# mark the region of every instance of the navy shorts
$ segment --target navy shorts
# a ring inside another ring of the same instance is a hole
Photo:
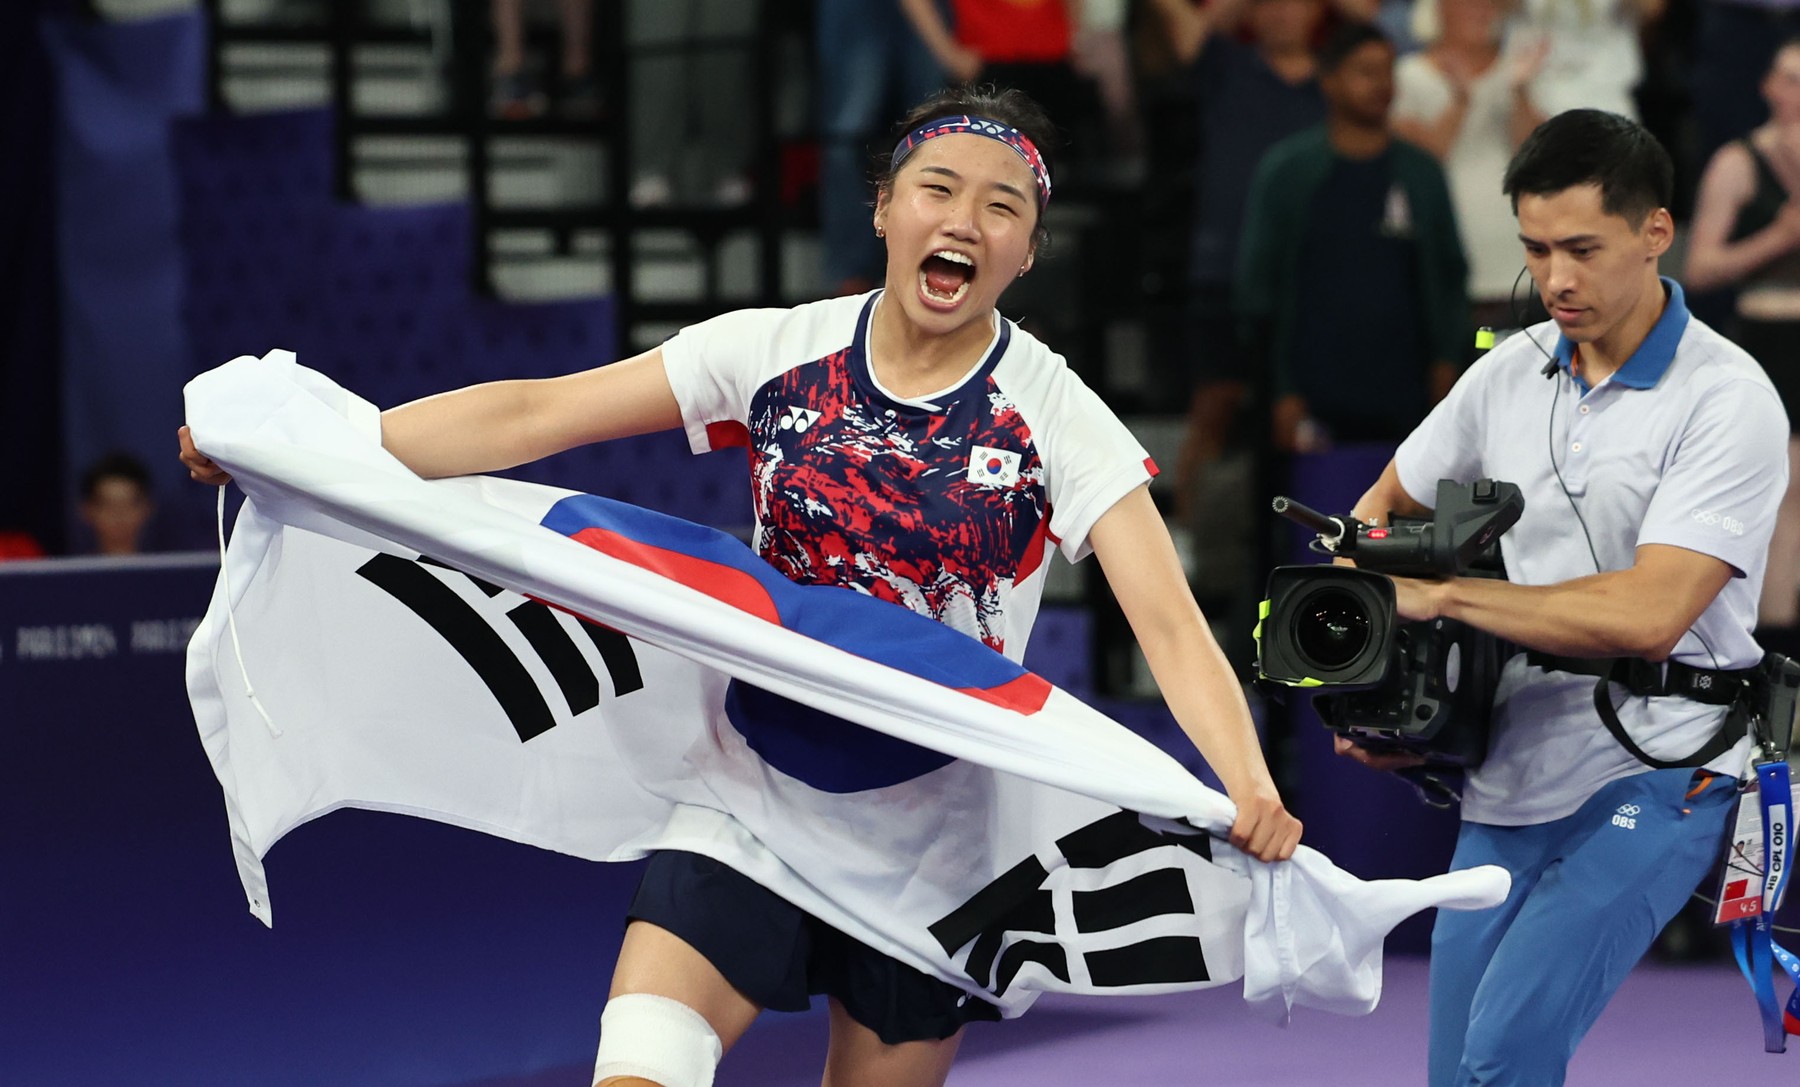
[[[1000,1019],[998,1007],[865,945],[793,905],[720,861],[686,851],[662,851],[652,854],[627,916],[668,930],[699,951],[737,989],[760,1007],[778,1011],[802,1011],[810,1007],[810,995],[823,994],[838,999],[852,1019],[874,1031],[885,1044],[949,1038],[970,1021]]]

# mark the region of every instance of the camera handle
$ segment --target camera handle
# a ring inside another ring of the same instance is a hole
[[[1270,505],[1273,512],[1290,520],[1315,533],[1327,550],[1335,554],[1346,538],[1354,539],[1355,523],[1353,519],[1326,515],[1286,496],[1276,496]]]

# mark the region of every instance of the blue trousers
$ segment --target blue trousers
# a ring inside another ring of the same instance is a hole
[[[1434,930],[1430,977],[1429,1085],[1438,1087],[1561,1087],[1572,1052],[1624,979],[1716,860],[1736,793],[1734,781],[1679,769],[1649,771],[1607,784],[1573,814],[1549,823],[1529,826],[1461,825],[1452,869],[1497,863],[1513,874],[1512,890],[1502,905],[1484,911],[1440,911]]]

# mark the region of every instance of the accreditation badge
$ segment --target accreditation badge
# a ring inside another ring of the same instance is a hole
[[[1722,925],[1757,917],[1762,911],[1763,891],[1765,876],[1763,822],[1759,789],[1753,784],[1739,794],[1735,816],[1726,839],[1722,873],[1712,923]]]

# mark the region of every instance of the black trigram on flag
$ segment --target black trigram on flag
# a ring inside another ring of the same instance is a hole
[[[431,626],[471,667],[496,699],[523,743],[549,730],[557,723],[547,700],[523,663],[484,616],[423,565],[452,569],[425,556],[417,562],[379,553],[358,568],[357,574],[397,600]],[[549,605],[528,600],[505,613],[553,676],[572,717],[599,705],[600,680]],[[594,646],[608,673],[615,698],[644,687],[636,654],[624,634],[577,617],[580,628]],[[471,575],[461,574],[491,599],[505,590]]]
[[[1076,882],[1094,885],[1057,896],[1048,885],[1052,873],[1038,856],[1027,857],[933,925],[929,931],[949,956],[973,942],[964,970],[971,978],[993,994],[1003,995],[1026,964],[1035,962],[1065,984],[1072,982],[1070,956],[1079,956],[1089,986],[1100,988],[1204,982],[1210,979],[1201,940],[1197,935],[1158,935],[1112,942],[1089,939],[1151,919],[1195,915],[1197,905],[1180,853],[1166,863],[1126,863],[1152,850],[1175,845],[1186,852],[1188,863],[1212,861],[1210,838],[1201,831],[1158,830],[1145,825],[1137,813],[1122,810],[1060,838],[1055,844],[1071,870],[1094,870]]]

